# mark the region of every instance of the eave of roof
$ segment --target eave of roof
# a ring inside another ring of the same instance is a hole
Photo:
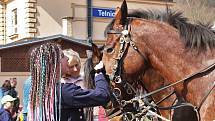
[[[89,47],[92,45],[85,40],[77,39],[67,36],[60,34],[56,35],[54,35],[45,37],[37,38],[30,39],[26,39],[15,42],[9,43],[4,45],[0,45],[0,50],[11,48],[25,45],[39,43],[39,42],[43,42],[53,40],[62,39],[66,41],[72,42],[86,46],[90,46]]]

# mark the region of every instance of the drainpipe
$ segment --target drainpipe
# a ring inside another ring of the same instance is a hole
[[[88,41],[90,43],[92,43],[92,38],[93,28],[92,13],[92,0],[87,0],[87,33],[88,31],[87,35]]]

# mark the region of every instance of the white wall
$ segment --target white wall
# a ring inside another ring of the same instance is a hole
[[[71,0],[37,0],[37,17],[38,21],[36,25],[37,29],[38,27],[38,32],[36,36],[42,37],[47,36],[53,35],[56,34],[61,34],[62,32],[62,21],[61,19],[66,16],[72,16]]]
[[[12,18],[12,10],[16,8],[17,10],[17,20],[18,18],[17,24],[17,28],[18,28],[17,32],[19,35],[17,39],[21,39],[24,35],[25,37],[25,17],[24,19],[25,14],[24,7],[23,7],[25,2],[22,0],[13,0],[9,2],[8,3],[6,7],[6,28],[7,28],[6,32],[7,38],[7,43],[13,42],[13,40],[8,36],[10,36],[15,33],[12,33],[12,27],[11,25],[12,21],[11,16]]]

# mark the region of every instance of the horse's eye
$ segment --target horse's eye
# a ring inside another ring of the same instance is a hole
[[[109,54],[114,52],[114,49],[112,48],[108,48],[107,50],[107,54],[108,52]]]

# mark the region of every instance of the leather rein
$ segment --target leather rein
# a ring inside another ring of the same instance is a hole
[[[136,96],[130,100],[126,101],[121,99],[121,95],[122,91],[118,88],[115,88],[111,89],[116,100],[119,105],[121,112],[123,115],[123,120],[130,120],[134,119],[138,117],[144,116],[147,112],[151,111],[151,108],[165,110],[169,110],[174,109],[185,106],[192,106],[198,112],[201,107],[208,96],[211,93],[215,86],[215,82],[213,83],[209,89],[206,94],[202,99],[199,105],[197,106],[193,106],[192,104],[188,103],[175,104],[175,105],[167,107],[162,107],[158,106],[158,104],[165,100],[173,94],[175,93],[173,92],[168,95],[157,103],[151,103],[144,99],[155,94],[161,91],[176,85],[177,84],[184,82],[189,81],[195,78],[201,77],[208,74],[214,70],[215,68],[215,63],[213,63],[213,64],[204,69],[185,78],[181,80],[179,80],[173,83],[143,95],[144,96]],[[120,32],[113,30],[110,31],[112,32],[107,32],[107,34],[119,34],[120,36],[120,47],[119,52],[117,58],[115,58],[116,62],[114,66],[114,70],[112,74],[111,76],[110,74],[110,79],[113,83],[122,85],[126,91],[127,94],[131,95],[132,93],[136,94],[134,87],[127,82],[122,79],[122,69],[123,61],[130,46],[138,53],[143,57],[144,61],[144,63],[148,64],[148,60],[145,54],[141,53],[135,43],[131,38],[131,33],[130,35],[131,29],[131,25],[129,24],[131,19],[127,19],[127,23],[124,27],[124,30]],[[123,109],[127,104],[131,104],[135,107],[132,107],[138,111],[136,112],[125,112],[127,111]],[[161,118],[162,120],[162,117],[158,117]]]

